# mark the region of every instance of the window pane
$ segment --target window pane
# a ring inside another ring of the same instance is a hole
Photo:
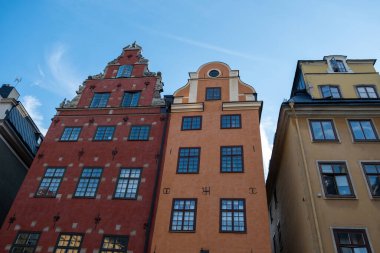
[[[350,123],[353,133],[355,139],[361,140],[365,139],[364,134],[362,131],[360,123],[357,121],[351,121]]]
[[[319,123],[321,122],[312,122],[311,125],[312,123],[312,127],[314,138],[317,140],[323,140],[324,138],[324,137],[321,124]]]
[[[366,140],[367,139],[373,140],[377,138],[376,137],[371,124],[369,121],[362,121],[362,126]]]
[[[337,191],[334,178],[333,176],[329,176],[325,175],[324,177],[323,175],[323,182],[325,186],[327,196],[328,195],[336,195],[337,193]]]
[[[336,181],[338,189],[340,195],[351,195],[351,192],[349,184],[346,176],[336,176]]]

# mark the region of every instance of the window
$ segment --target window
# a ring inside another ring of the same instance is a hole
[[[108,100],[110,96],[110,93],[95,93],[91,103],[90,106],[90,108],[99,108],[106,107],[107,105]]]
[[[37,191],[36,196],[41,197],[55,197],[65,172],[65,168],[47,168],[47,169],[43,178]]]
[[[126,77],[130,77],[132,73],[133,67],[132,65],[121,65],[118,70],[117,76],[115,77],[119,78]]]
[[[95,141],[100,141],[107,140],[105,141],[112,140],[113,136],[113,135],[115,128],[114,126],[102,126],[97,128],[94,138]]]
[[[182,125],[181,130],[200,130],[202,125],[202,117],[200,116],[185,116],[187,117],[182,117]]]
[[[321,85],[320,88],[322,95],[323,98],[341,98],[341,96],[340,91],[338,86],[328,85]]]
[[[209,71],[208,75],[211,77],[217,77],[221,74],[220,73],[218,70],[214,69],[210,71]]]
[[[245,199],[220,199],[221,206],[220,213],[220,232],[246,232],[245,217]]]
[[[19,232],[14,242],[10,251],[12,253],[26,252],[31,253],[35,252],[36,247],[40,236],[40,232]]]
[[[241,115],[222,115],[221,118],[221,127],[222,129],[235,128],[241,128]]]
[[[107,235],[103,237],[102,243],[100,249],[100,253],[114,253],[118,252],[127,253],[127,248],[129,239],[128,236],[112,235]]]
[[[128,140],[148,140],[149,138],[150,126],[132,126],[130,132]]]
[[[122,107],[134,107],[138,106],[138,104],[141,92],[125,92],[124,95],[122,102]]]
[[[332,120],[310,120],[310,125],[312,132],[312,136],[314,141],[334,141],[338,140]]]
[[[81,132],[81,128],[79,127],[66,127],[60,139],[62,141],[77,141],[80,133]]]
[[[170,227],[170,231],[175,232],[194,232],[196,227],[196,210],[197,200],[195,199],[173,199]]]
[[[374,86],[356,86],[357,92],[360,98],[378,98],[378,96]]]
[[[372,196],[376,197],[380,197],[380,163],[364,163],[362,164],[367,180]]]
[[[80,247],[82,242],[83,236],[82,234],[81,234],[61,233],[57,242],[54,253],[64,253],[68,252],[73,253],[79,253],[80,251]]]
[[[221,88],[219,87],[214,87],[212,88],[206,88],[206,100],[220,100],[221,98]]]
[[[349,124],[355,141],[370,141],[377,140],[378,138],[371,120],[349,120]]]
[[[114,197],[116,198],[125,199],[136,199],[137,197],[138,188],[141,176],[141,169],[139,168],[122,168],[120,171],[119,179],[118,180]]]
[[[179,155],[177,167],[177,173],[184,174],[197,173],[199,172],[200,156],[200,148],[180,148],[179,151]]]
[[[95,197],[96,193],[100,180],[103,168],[84,168],[83,170],[74,196],[77,197],[81,197],[88,198]]]
[[[324,189],[326,197],[354,197],[354,195],[346,166],[344,163],[319,163],[319,166],[323,184]]]
[[[347,72],[344,62],[341,60],[337,60],[334,58],[332,58],[330,62],[333,70],[335,72]]]
[[[338,253],[372,253],[369,243],[366,233],[367,232],[363,229],[333,229],[334,236],[337,249]]]
[[[243,147],[241,146],[223,146],[225,147],[221,147],[221,172],[243,172]]]

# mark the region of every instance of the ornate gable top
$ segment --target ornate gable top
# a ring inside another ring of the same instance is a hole
[[[142,47],[137,44],[136,41],[131,44],[123,48],[123,50],[131,50],[140,49],[141,51]]]

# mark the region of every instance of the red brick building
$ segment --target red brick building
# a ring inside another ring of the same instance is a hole
[[[162,90],[161,74],[148,71],[148,61],[141,56],[141,48],[134,43],[124,48],[120,56],[106,65],[104,73],[89,77],[79,89],[75,98],[61,103],[37,155],[0,232],[0,252],[23,252],[145,252],[148,244],[155,193],[157,187],[167,119],[165,101],[159,97]]]

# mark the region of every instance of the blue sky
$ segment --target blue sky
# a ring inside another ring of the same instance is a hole
[[[55,108],[65,98],[71,99],[75,94],[76,89],[88,75],[92,75],[102,72],[107,63],[119,55],[123,47],[136,40],[143,48],[143,55],[150,60],[150,71],[162,71],[165,85],[163,94],[171,94],[178,88],[187,82],[188,72],[197,70],[203,63],[211,61],[221,61],[230,65],[232,69],[238,69],[242,80],[254,86],[264,104],[262,119],[264,156],[264,163],[268,164],[280,103],[289,96],[297,60],[302,59],[322,59],[324,55],[337,54],[346,55],[350,58],[380,58],[380,1],[325,0],[305,1],[267,1],[239,0],[231,1],[183,0],[179,1],[121,0],[42,0],[38,1],[0,0],[0,83],[9,83],[15,85],[14,79],[21,76],[22,80],[17,86],[22,101],[42,131],[46,131],[55,112]]]

